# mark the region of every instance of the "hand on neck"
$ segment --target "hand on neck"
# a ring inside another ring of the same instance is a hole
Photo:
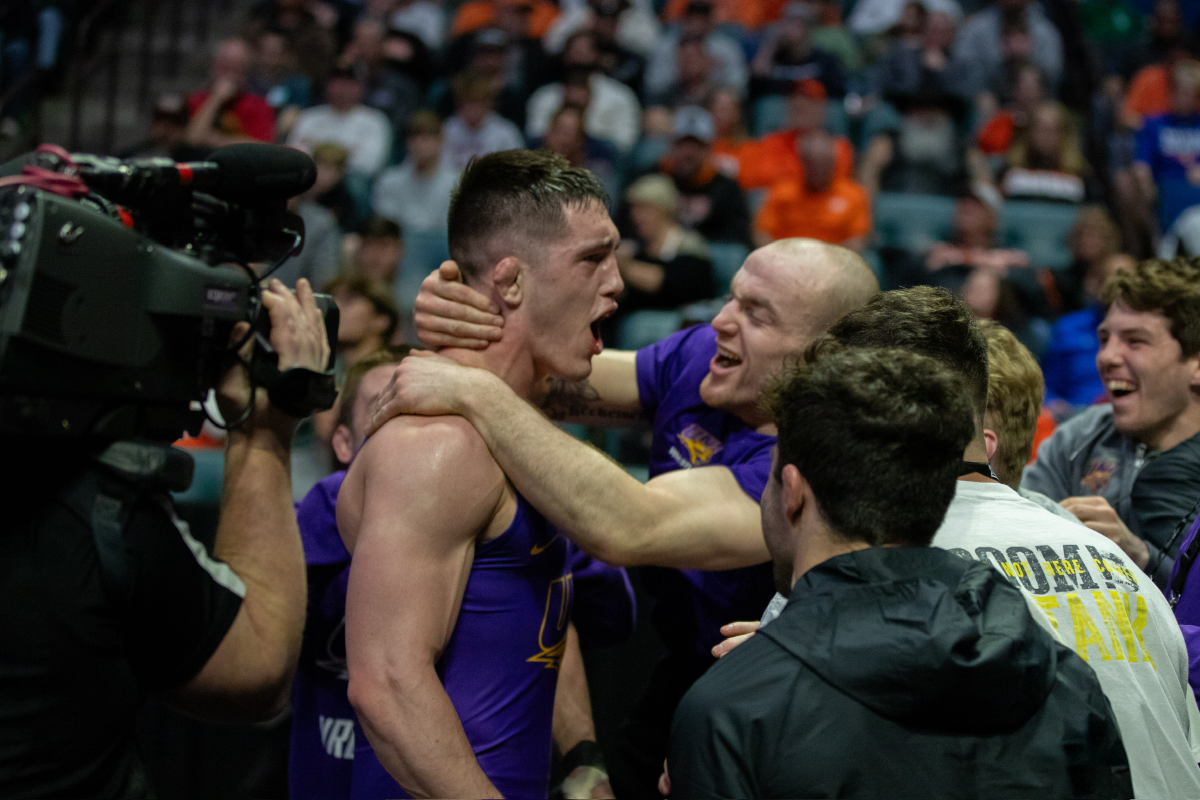
[[[528,326],[519,309],[509,306],[496,294],[492,296],[505,320],[503,336],[499,341],[491,342],[484,350],[474,350],[462,348],[440,348],[437,353],[464,365],[484,369],[502,379],[516,394],[529,401],[547,376],[537,371],[529,341]]]

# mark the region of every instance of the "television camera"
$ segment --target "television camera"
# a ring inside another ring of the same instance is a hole
[[[315,180],[315,166],[306,153],[270,144],[239,144],[217,149],[206,161],[182,164],[163,158],[128,160],[69,153],[51,144],[24,158],[20,173],[0,179],[0,435],[11,437],[89,437],[110,441],[139,437],[172,442],[185,430],[195,435],[206,416],[204,401],[250,337],[255,341],[247,366],[251,382],[267,389],[274,405],[299,416],[331,407],[336,395],[332,373],[295,368],[280,372],[269,342],[270,318],[260,301],[259,282],[303,246],[303,219],[286,209],[287,199],[308,189]],[[332,352],[339,318],[332,297],[317,295]],[[231,343],[232,329],[242,320],[251,324],[246,340]]]

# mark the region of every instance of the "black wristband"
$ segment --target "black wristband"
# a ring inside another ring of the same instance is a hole
[[[562,763],[564,772],[568,775],[580,766],[594,767],[608,774],[601,750],[596,742],[591,740],[582,740],[563,756]]]

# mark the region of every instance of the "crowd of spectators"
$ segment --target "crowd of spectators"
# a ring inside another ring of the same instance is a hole
[[[283,274],[323,285],[340,273],[356,274],[364,247],[387,230],[397,264],[374,275],[401,313],[401,338],[419,279],[445,257],[445,218],[457,175],[472,157],[510,148],[548,149],[596,173],[610,194],[612,212],[626,240],[620,262],[628,289],[609,342],[633,347],[705,314],[752,247],[800,235],[845,245],[865,255],[886,289],[926,283],[952,289],[980,316],[1004,323],[1044,363],[1054,415],[1065,418],[1100,396],[1092,360],[1098,289],[1105,276],[1146,256],[1200,253],[1200,46],[1194,13],[1174,0],[683,0],[531,0],[263,0],[252,7],[240,36],[215,46],[209,82],[186,97],[161,97],[144,151],[192,158],[225,143],[253,140],[286,142],[315,156],[319,183],[292,206],[306,221],[309,243]]]

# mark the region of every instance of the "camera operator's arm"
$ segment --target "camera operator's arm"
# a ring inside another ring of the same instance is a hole
[[[228,434],[222,507],[213,554],[227,564],[245,585],[245,595],[234,622],[211,657],[191,680],[168,694],[168,699],[181,709],[201,717],[220,720],[265,719],[284,708],[300,648],[305,612],[306,592],[304,555],[292,503],[290,475],[290,445],[297,420],[270,405],[262,388],[257,393],[254,412],[243,427]],[[271,342],[278,353],[280,371],[296,366],[322,371],[329,354],[323,321],[307,281],[299,280],[294,295],[276,279],[263,292],[263,303],[271,318]],[[248,400],[244,370],[235,366],[219,389],[231,419]]]

